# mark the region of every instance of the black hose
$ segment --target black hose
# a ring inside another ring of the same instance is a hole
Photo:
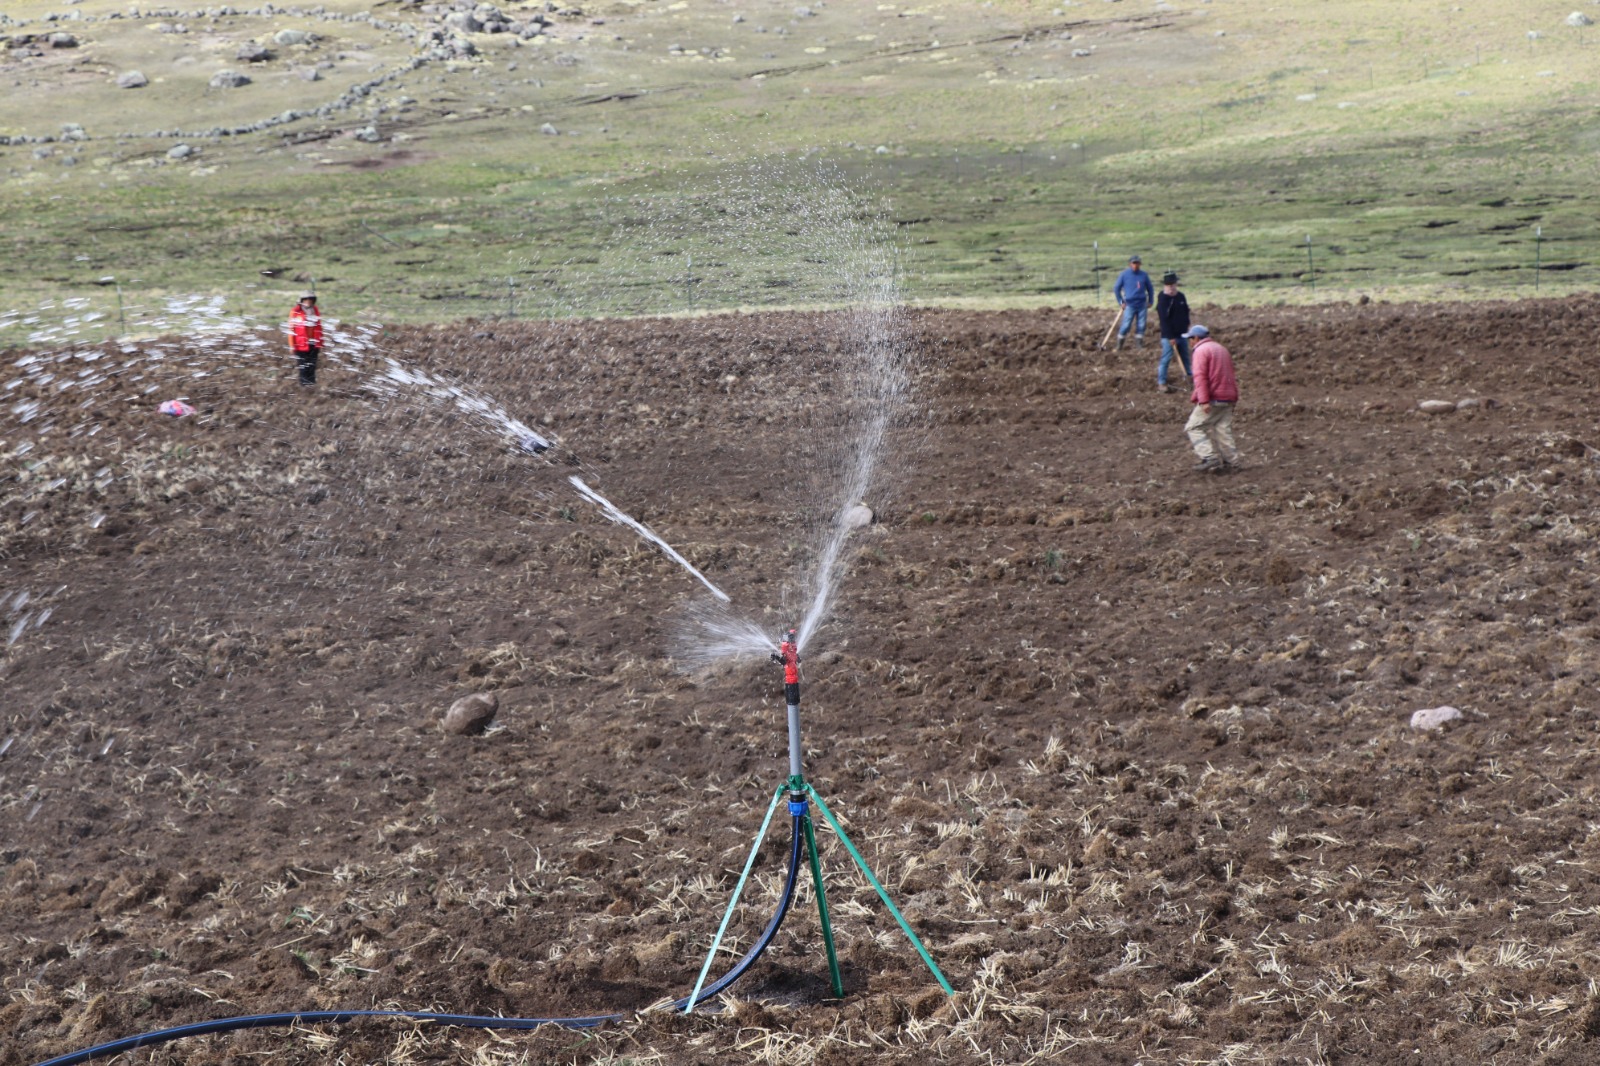
[[[318,1024],[339,1024],[365,1018],[396,1018],[481,1029],[528,1030],[549,1024],[570,1029],[587,1029],[626,1019],[624,1013],[561,1018],[515,1018],[398,1010],[336,1010],[252,1015],[198,1022],[128,1037],[46,1060],[36,1066],[68,1066],[184,1038],[246,1029]],[[751,949],[724,975],[701,991],[697,1004],[720,994],[753,966],[774,939],[793,900],[803,856],[803,815],[794,815],[792,820],[792,837],[788,870],[778,908]],[[689,1003],[688,995],[671,1003],[671,1009],[682,1011]]]

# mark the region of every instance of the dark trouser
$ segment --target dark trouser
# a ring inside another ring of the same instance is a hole
[[[303,350],[297,349],[295,353],[299,375],[299,384],[306,386],[314,385],[317,365],[320,352],[320,346],[312,346]]]

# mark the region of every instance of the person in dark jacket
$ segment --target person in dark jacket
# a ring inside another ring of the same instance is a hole
[[[1168,381],[1169,366],[1175,350],[1179,356],[1185,378],[1189,378],[1191,371],[1189,345],[1185,334],[1190,326],[1190,314],[1186,296],[1178,290],[1179,275],[1169,272],[1162,277],[1163,287],[1155,300],[1160,333],[1161,354],[1157,372],[1157,390],[1162,393],[1171,393],[1175,391]]]
[[[291,345],[296,357],[300,385],[309,387],[314,385],[317,365],[323,338],[323,334],[316,294],[308,291],[300,299],[292,309],[289,318],[289,332]]]
[[[1143,271],[1141,258],[1136,255],[1130,258],[1128,267],[1118,275],[1112,292],[1123,310],[1117,337],[1116,347],[1119,351],[1123,346],[1130,328],[1135,330],[1137,347],[1142,347],[1149,309],[1154,297],[1154,290],[1149,275]]]

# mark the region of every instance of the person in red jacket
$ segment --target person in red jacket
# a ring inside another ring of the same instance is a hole
[[[316,294],[308,291],[300,299],[290,312],[289,327],[291,345],[295,353],[299,376],[299,384],[307,387],[315,385],[315,376],[323,338],[322,328]]]
[[[1194,469],[1208,473],[1224,473],[1238,468],[1239,456],[1232,430],[1233,414],[1239,395],[1232,357],[1228,350],[1212,337],[1206,326],[1194,325],[1183,335],[1194,342],[1191,360],[1193,383],[1192,402],[1196,405],[1184,428],[1199,459]]]

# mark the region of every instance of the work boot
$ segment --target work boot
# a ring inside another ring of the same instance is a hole
[[[1122,350],[1126,342],[1126,334],[1119,334],[1114,347],[1115,352]]]
[[[1169,384],[1161,381],[1157,386],[1157,393],[1170,394],[1176,390]]]
[[[1138,349],[1144,349],[1144,338],[1143,334],[1136,334],[1135,347]]]
[[[1194,465],[1193,469],[1198,472],[1205,473],[1221,473],[1225,468],[1225,464],[1218,458],[1213,456],[1202,459]]]

